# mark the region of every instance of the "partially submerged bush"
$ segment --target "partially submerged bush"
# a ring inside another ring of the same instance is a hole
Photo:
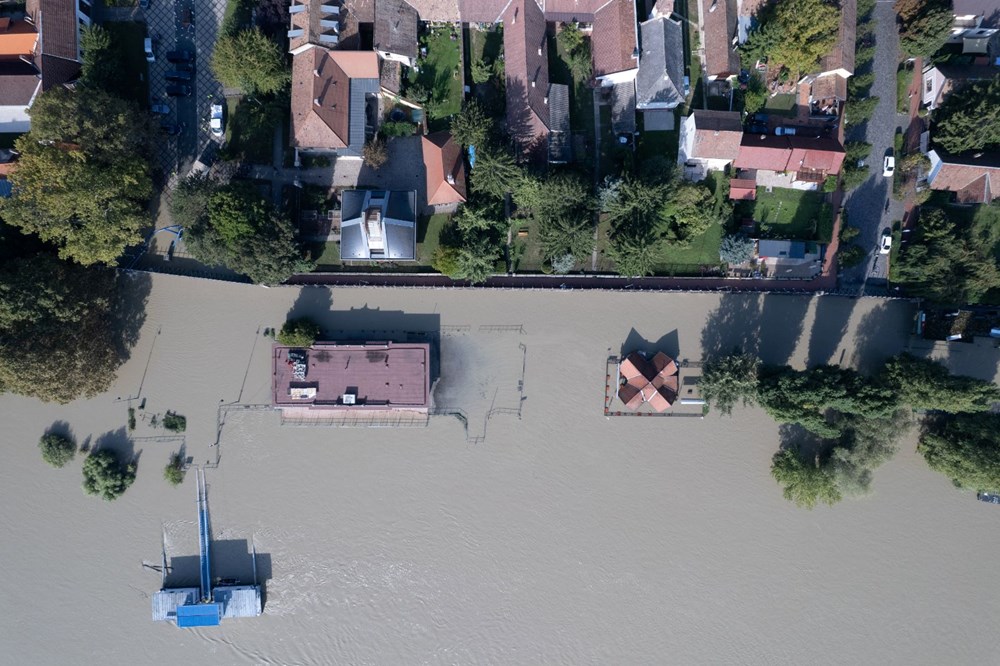
[[[170,460],[164,469],[164,477],[166,481],[175,486],[179,485],[183,482],[185,474],[182,457],[178,452],[171,455]]]
[[[164,428],[173,432],[184,432],[186,429],[186,417],[171,411],[168,411],[164,416],[162,422]]]
[[[292,347],[310,347],[320,335],[320,327],[312,320],[306,317],[287,320],[282,327],[277,337],[277,339],[280,344]]]

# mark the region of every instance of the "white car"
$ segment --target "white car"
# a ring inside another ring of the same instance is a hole
[[[893,156],[889,155],[884,158],[883,171],[883,175],[886,177],[892,177],[894,173],[895,161]]]
[[[213,135],[220,137],[224,134],[223,119],[223,107],[219,104],[211,104],[210,128]]]
[[[891,251],[892,241],[892,237],[890,233],[884,233],[881,238],[879,248],[879,253],[882,255],[888,255]]]

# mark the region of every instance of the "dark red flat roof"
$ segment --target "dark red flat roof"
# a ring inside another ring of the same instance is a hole
[[[273,347],[272,401],[276,407],[306,407],[316,409],[425,409],[429,407],[429,393],[430,345],[426,343],[393,343],[389,342],[340,344],[331,342],[321,342],[306,350],[277,345]],[[305,353],[305,375],[296,378],[294,364],[289,354]],[[356,396],[354,404],[344,400],[345,394]],[[293,389],[301,396],[293,399]]]

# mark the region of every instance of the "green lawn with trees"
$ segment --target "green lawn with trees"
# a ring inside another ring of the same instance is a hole
[[[430,27],[425,34],[420,36],[420,44],[428,52],[418,58],[418,70],[408,69],[408,85],[405,91],[406,96],[424,105],[431,130],[447,129],[449,117],[459,112],[462,106],[463,96],[463,77],[461,63],[461,39],[452,38],[455,29],[451,25]]]
[[[768,238],[807,240],[817,239],[828,218],[832,221],[832,209],[824,203],[824,196],[823,192],[799,190],[784,188],[773,188],[769,193],[765,187],[758,187],[756,200],[741,205],[758,224],[761,236]]]

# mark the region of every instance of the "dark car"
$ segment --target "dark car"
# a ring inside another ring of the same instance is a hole
[[[979,492],[977,495],[977,499],[984,502],[996,504],[1000,504],[1000,494],[995,493],[983,492]]]
[[[194,60],[194,55],[191,51],[185,50],[173,50],[166,53],[167,61],[174,62],[181,62],[186,63]]]
[[[169,81],[175,81],[188,82],[192,80],[192,73],[184,71],[175,70],[171,70],[165,74],[165,78]]]
[[[173,97],[186,97],[192,95],[192,89],[190,85],[182,84],[174,84],[166,86],[166,95]]]
[[[749,125],[746,131],[751,134],[768,134],[768,127],[766,124],[754,123]]]
[[[181,62],[176,63],[172,63],[173,69],[177,71],[190,72],[194,72],[194,65],[191,63]]]
[[[183,124],[173,123],[162,123],[160,127],[163,132],[169,136],[175,136],[181,133],[183,129]]]

